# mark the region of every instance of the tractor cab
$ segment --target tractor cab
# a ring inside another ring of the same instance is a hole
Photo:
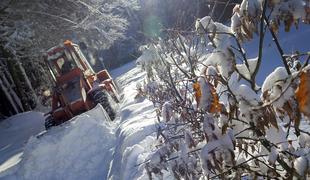
[[[54,80],[56,81],[62,76],[69,73],[73,70],[77,68],[81,70],[85,76],[93,76],[95,73],[90,65],[79,48],[79,46],[67,40],[68,41],[65,41],[63,45],[61,45],[54,47],[47,51],[45,58],[45,60],[47,63]]]
[[[109,104],[107,97],[110,96],[117,100],[117,92],[113,81],[107,70],[103,70],[97,73],[95,73],[78,46],[70,41],[65,41],[63,44],[53,47],[46,52],[44,59],[48,67],[51,76],[54,81],[55,85],[53,92],[52,109],[46,121],[46,127],[48,128],[51,126],[58,125],[77,115],[82,113],[92,108],[99,103],[104,105],[111,118],[114,119],[114,113]]]

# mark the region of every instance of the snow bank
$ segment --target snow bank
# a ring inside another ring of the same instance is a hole
[[[11,117],[6,119],[0,123],[0,173],[15,165],[20,161],[20,157],[22,153],[24,145],[31,136],[35,135],[44,130],[44,117],[42,113],[36,112],[26,112]]]
[[[119,119],[112,123],[106,120],[107,115],[100,105],[92,110],[80,115],[58,127],[54,127],[50,130],[37,137],[31,137],[24,149],[24,152],[13,157],[22,160],[10,170],[0,174],[0,179],[6,179],[10,180],[21,179],[44,179],[46,180],[53,179],[136,179],[147,176],[144,172],[144,167],[143,163],[149,157],[150,151],[153,147],[156,140],[156,115],[152,103],[143,97],[138,100],[134,98],[138,91],[136,91],[136,84],[142,82],[146,74],[137,68],[132,68],[134,63],[129,63],[123,67],[112,72],[115,76],[122,75],[117,79],[119,85],[123,87],[124,97],[120,107]],[[43,114],[39,114],[41,117],[41,130],[29,134],[34,135],[43,130],[44,126]],[[32,122],[25,128],[28,132],[31,126],[37,127],[36,123]],[[0,131],[1,144],[8,135],[2,135],[4,131]],[[20,120],[30,119],[23,114]],[[16,123],[15,123],[10,126],[17,129]],[[25,143],[29,137],[28,135],[24,142]],[[8,140],[7,144],[13,141]],[[2,152],[3,146],[0,147]],[[13,136],[13,133],[8,136]],[[19,135],[20,133],[14,132]]]
[[[96,108],[79,116],[75,117],[75,119],[57,127],[52,128],[51,130],[39,137],[32,137],[26,145],[24,154],[21,162],[15,174],[11,175],[8,179],[46,179],[44,180],[53,179],[103,179],[107,173],[109,163],[112,157],[109,153],[115,142],[115,138],[112,125],[106,120],[108,116],[99,104]]]
[[[143,174],[144,166],[143,162],[144,162],[150,153],[150,149],[155,145],[156,137],[156,114],[154,110],[153,105],[147,98],[136,100],[134,98],[138,91],[136,89],[136,84],[142,82],[146,74],[142,72],[137,68],[134,68],[116,80],[123,86],[124,97],[120,110],[120,119],[121,123],[116,132],[117,140],[116,147],[115,147],[113,160],[111,163],[111,168],[109,172],[109,179],[114,179],[118,180],[125,179],[139,179],[148,175]]]

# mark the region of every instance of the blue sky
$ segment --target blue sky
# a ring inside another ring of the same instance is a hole
[[[299,29],[296,30],[295,26],[292,26],[290,32],[284,32],[284,28],[285,27],[281,26],[278,34],[278,38],[283,49],[285,54],[291,54],[297,50],[302,53],[310,51],[310,25],[305,25],[307,24],[299,23]],[[263,57],[261,66],[257,77],[257,81],[258,85],[262,85],[263,82],[266,76],[272,72],[275,68],[279,66],[283,66],[283,64],[279,53],[276,47],[274,42],[272,40],[271,35],[267,29],[264,44]],[[248,58],[252,58],[257,57],[258,53],[258,37],[256,34],[255,37],[251,42],[244,44],[243,48],[246,50]]]

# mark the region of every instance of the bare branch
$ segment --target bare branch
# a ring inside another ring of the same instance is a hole
[[[263,17],[273,38],[274,43],[275,43],[279,53],[280,53],[280,55],[282,59],[282,61],[288,74],[291,75],[290,69],[287,63],[286,58],[285,58],[283,49],[282,49],[280,44],[276,35],[272,29],[270,25],[269,21],[266,16],[267,15],[263,14]]]

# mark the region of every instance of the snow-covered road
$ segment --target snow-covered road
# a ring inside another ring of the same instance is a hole
[[[113,122],[109,122],[104,119],[106,115],[101,106],[98,106],[92,110],[74,118],[75,119],[55,128],[37,137],[35,136],[43,130],[43,117],[41,113],[32,112],[15,116],[9,121],[10,123],[20,121],[11,125],[10,128],[4,127],[5,131],[1,129],[0,136],[1,149],[0,150],[0,179],[110,179],[134,179],[148,177],[143,172],[143,166],[136,166],[147,158],[156,138],[156,129],[155,125],[156,117],[152,103],[146,99],[135,99],[136,92],[136,84],[141,83],[144,79],[145,74],[135,67],[134,63],[130,63],[122,67],[113,71],[112,75],[117,81],[123,90],[123,100],[120,104],[118,118]],[[23,120],[27,120],[32,119],[24,126],[22,131],[15,129],[16,124],[24,124]],[[30,138],[25,146],[24,145],[27,140],[31,135],[34,136]],[[7,126],[2,122],[0,127]]]

